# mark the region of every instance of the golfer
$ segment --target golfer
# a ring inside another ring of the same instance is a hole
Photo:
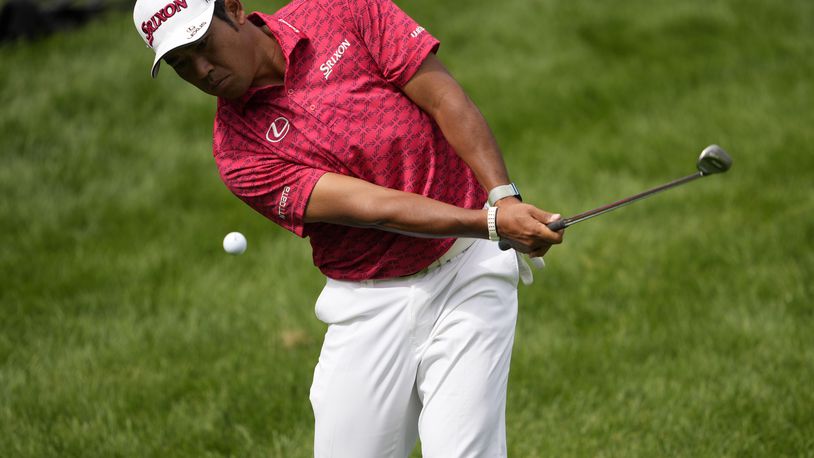
[[[239,0],[137,0],[134,12],[135,25],[147,45],[156,53],[151,73],[155,78],[162,60],[187,82],[217,98],[213,151],[221,178],[232,193],[272,221],[311,242],[314,263],[328,279],[316,303],[315,313],[328,327],[310,391],[315,420],[315,457],[383,458],[408,456],[420,436],[424,457],[506,457],[505,422],[506,389],[516,319],[518,278],[527,280],[528,268],[517,252],[539,258],[563,237],[544,226],[559,217],[522,202],[517,188],[511,183],[500,151],[482,115],[435,56],[440,43],[389,0],[295,0],[272,15],[245,12]],[[515,250],[501,251],[496,240],[509,241]],[[488,59],[470,63],[488,71]]]

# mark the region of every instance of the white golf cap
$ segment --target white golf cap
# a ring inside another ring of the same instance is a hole
[[[161,58],[167,53],[175,48],[189,44],[197,40],[206,33],[213,19],[215,0],[136,0],[133,16],[135,25],[147,46],[155,51],[155,59],[150,73],[154,79],[158,72]]]

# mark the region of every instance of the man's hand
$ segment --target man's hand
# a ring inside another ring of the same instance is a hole
[[[548,229],[546,225],[561,218],[560,215],[547,212],[531,205],[522,203],[517,198],[510,197],[497,201],[496,205],[499,209],[497,215],[497,230],[502,239],[508,241],[515,250],[526,253],[531,257],[542,257],[555,244],[560,244],[563,239],[564,230],[554,232]]]

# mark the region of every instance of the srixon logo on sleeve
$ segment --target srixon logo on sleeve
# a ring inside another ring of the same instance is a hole
[[[174,0],[165,6],[157,11],[149,20],[142,23],[141,29],[145,33],[149,47],[153,47],[154,34],[160,26],[170,18],[188,6],[186,0]]]

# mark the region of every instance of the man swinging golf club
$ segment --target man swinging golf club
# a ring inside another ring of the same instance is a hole
[[[518,276],[529,274],[517,251],[539,258],[563,237],[545,226],[560,217],[524,203],[508,175],[500,151],[482,115],[435,56],[440,43],[389,0],[295,0],[272,15],[245,12],[239,0],[137,0],[133,21],[146,44],[156,52],[151,74],[155,76],[163,59],[184,80],[218,99],[214,130],[214,157],[224,183],[238,197],[272,221],[311,241],[314,263],[329,279],[316,304],[317,317],[329,325],[309,393],[315,417],[315,457],[407,457],[420,435],[424,457],[506,457],[505,408],[507,381],[516,318]],[[506,239],[516,251],[500,251],[496,240]]]

